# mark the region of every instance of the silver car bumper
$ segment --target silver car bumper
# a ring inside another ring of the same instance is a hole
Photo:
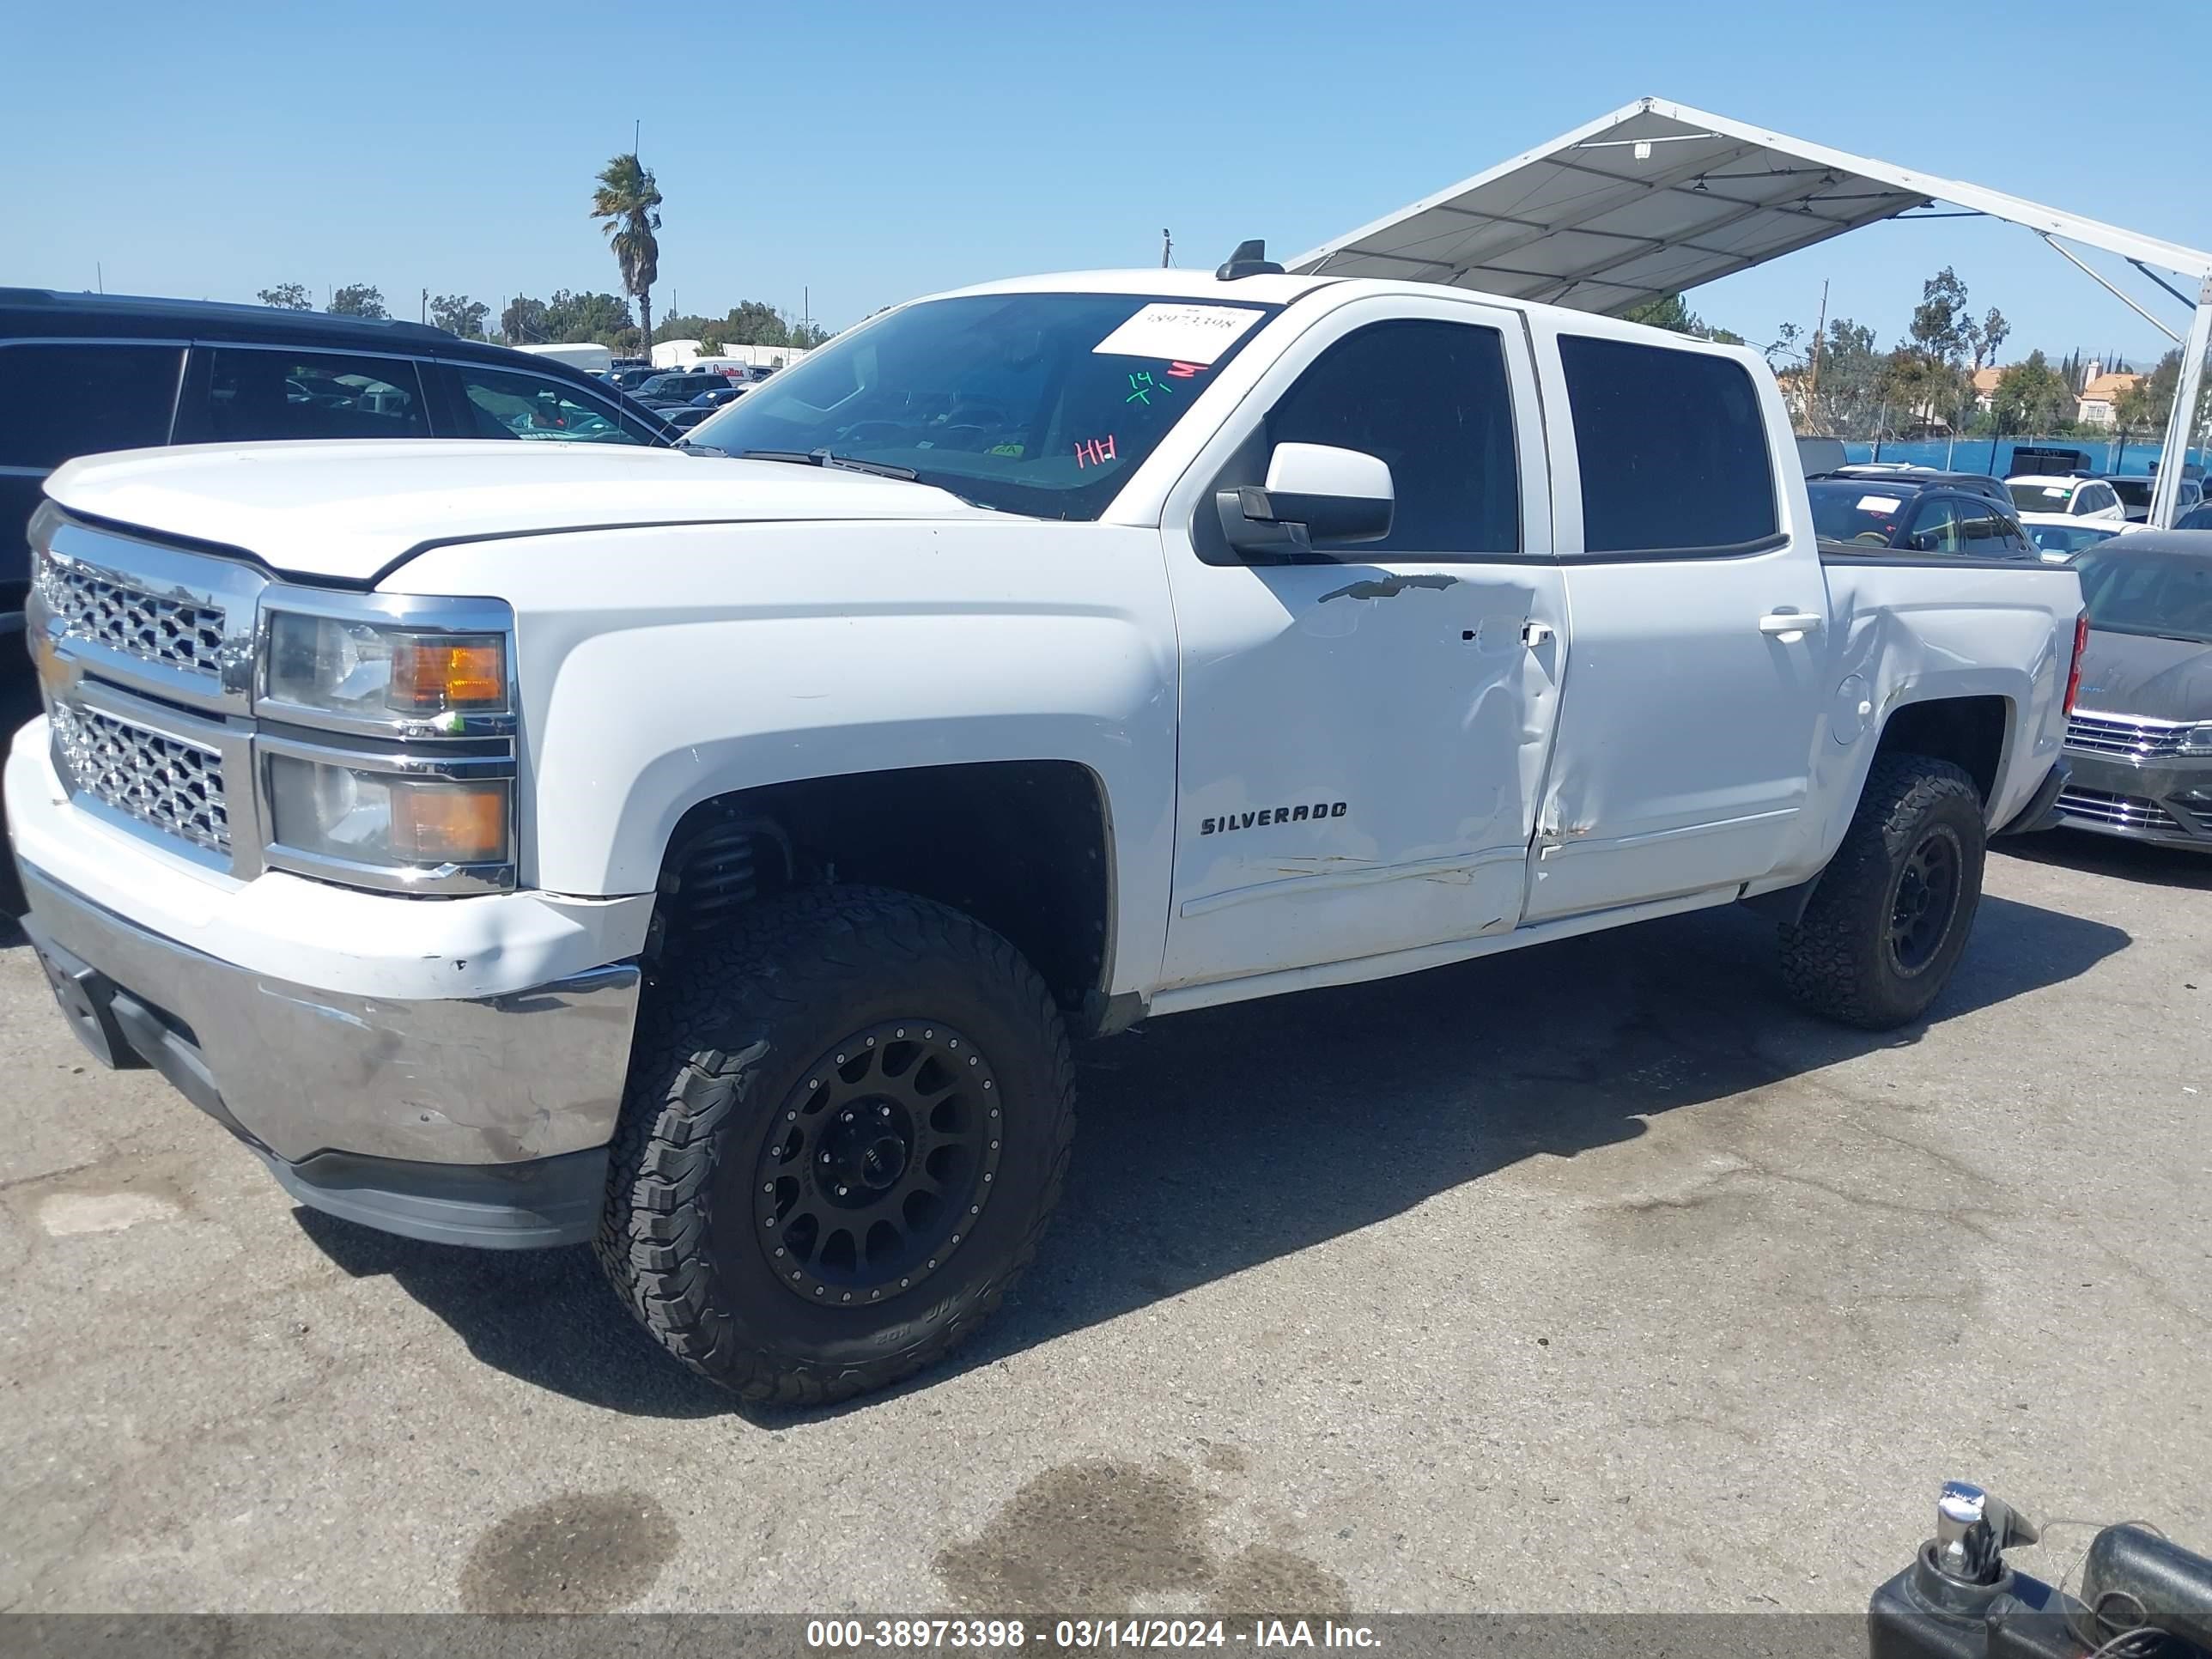
[[[617,963],[523,991],[473,1000],[398,1000],[337,994],[271,980],[143,928],[25,864],[21,871],[30,908],[23,921],[66,1016],[88,1048],[109,1066],[149,1065],[263,1156],[288,1189],[304,1202],[387,1230],[453,1243],[515,1248],[588,1238],[596,1218],[606,1152],[620,1104],[641,981],[635,963]]]

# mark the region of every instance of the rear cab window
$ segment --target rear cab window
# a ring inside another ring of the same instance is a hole
[[[1779,514],[1766,422],[1754,380],[1743,364],[1716,354],[1565,333],[1558,337],[1579,461],[1585,556],[1637,559],[1734,556],[1763,550],[1780,544]]]

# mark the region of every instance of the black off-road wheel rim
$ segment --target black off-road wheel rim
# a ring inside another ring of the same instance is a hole
[[[902,1018],[867,1026],[833,1045],[808,1066],[775,1112],[754,1171],[751,1231],[775,1279],[794,1295],[815,1305],[858,1308],[880,1303],[920,1285],[943,1268],[968,1240],[990,1198],[1000,1162],[1005,1126],[999,1082],[987,1057],[958,1030],[940,1021]]]
[[[1957,836],[1948,826],[1939,825],[1927,831],[1905,859],[1893,889],[1887,944],[1893,966],[1902,976],[1911,977],[1925,970],[1936,958],[1950,933],[1958,910],[1962,890],[1963,852]]]

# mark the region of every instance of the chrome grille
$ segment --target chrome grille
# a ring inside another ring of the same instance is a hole
[[[2058,796],[2058,806],[2064,816],[2086,823],[2116,829],[2168,834],[2187,828],[2157,801],[2069,787]]]
[[[221,607],[169,599],[109,580],[49,555],[41,556],[36,580],[40,599],[66,637],[87,641],[136,658],[213,677],[219,675],[226,617]]]
[[[222,763],[218,753],[91,709],[55,702],[49,712],[57,749],[75,789],[157,829],[214,851],[228,853],[230,841]]]
[[[2124,716],[2077,712],[2069,718],[2065,746],[2080,751],[2130,760],[2145,760],[2174,756],[2180,752],[2185,734],[2192,728],[2189,725],[2132,719]]]

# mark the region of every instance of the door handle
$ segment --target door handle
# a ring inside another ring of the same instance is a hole
[[[1823,627],[1823,620],[1818,614],[1804,611],[1779,610],[1759,617],[1758,626],[1762,635],[1777,639],[1784,643],[1795,643]]]
[[[1540,648],[1552,641],[1555,636],[1555,631],[1549,624],[1536,621],[1525,622],[1521,631],[1521,640],[1524,647],[1532,649]]]

